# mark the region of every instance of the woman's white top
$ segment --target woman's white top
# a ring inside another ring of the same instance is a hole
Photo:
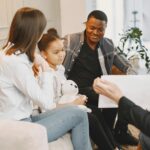
[[[28,118],[31,114],[32,113],[32,109],[31,100],[36,104],[45,109],[49,109],[53,104],[53,107],[56,106],[53,102],[53,75],[50,70],[46,72],[42,72],[40,75],[40,81],[39,83],[35,77],[34,77],[32,69],[32,65],[28,58],[26,54],[22,54],[16,55],[7,56],[2,52],[0,52],[0,119],[14,119],[19,120],[24,118]]]

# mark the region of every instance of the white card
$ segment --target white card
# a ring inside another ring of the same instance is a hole
[[[135,103],[136,104],[146,109],[150,110],[150,75],[106,75],[102,76],[102,78],[107,80],[113,82],[118,85],[123,92],[124,96],[125,96]],[[113,101],[106,97],[102,95],[100,95],[99,98],[99,108],[113,108],[118,106],[113,102]]]

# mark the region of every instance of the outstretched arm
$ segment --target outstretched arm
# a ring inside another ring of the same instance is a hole
[[[99,94],[101,94],[107,97],[108,97],[113,100],[118,104],[120,99],[123,95],[122,92],[117,85],[111,82],[98,78],[97,77],[94,81],[93,86],[94,91]]]
[[[145,110],[139,106],[138,106],[132,102],[132,101],[127,98],[123,96],[122,92],[117,85],[111,82],[98,78],[94,81],[93,85],[93,89],[98,93],[106,96],[110,98],[116,102],[118,104],[119,108],[118,113],[118,117],[122,119],[128,123],[129,123],[135,126],[141,130],[145,135],[150,136],[150,129],[149,131],[150,125],[150,112],[146,110]]]

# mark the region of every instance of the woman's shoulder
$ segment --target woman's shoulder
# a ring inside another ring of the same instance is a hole
[[[16,58],[15,60],[13,55],[6,55],[5,52],[1,51],[0,54],[0,64],[1,66],[6,65],[4,66],[11,64],[9,65],[13,65],[16,61]]]
[[[10,55],[0,54],[1,55],[0,57],[2,57],[2,61],[1,59],[2,62],[0,63],[2,68],[3,68],[3,70],[14,72],[22,71],[26,70],[24,69],[27,68],[27,70],[31,68],[32,64],[31,66],[31,62],[30,62],[25,54],[19,55],[21,56],[17,55],[13,55],[15,54]]]

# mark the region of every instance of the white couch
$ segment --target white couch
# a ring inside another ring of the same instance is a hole
[[[68,134],[66,134],[62,137],[58,139],[55,141],[51,142],[47,145],[49,145],[49,150],[73,150],[73,146],[71,140],[69,132]]]
[[[48,147],[46,130],[44,127],[40,125],[27,122],[20,121],[2,120],[4,121],[0,121],[0,149],[3,150],[48,150]]]
[[[73,147],[71,141],[70,134],[67,134],[57,140],[50,143],[47,143],[47,137],[46,130],[43,126],[36,124],[28,122],[19,121],[3,120],[4,121],[0,121],[0,149],[3,150],[49,150],[73,150]]]

